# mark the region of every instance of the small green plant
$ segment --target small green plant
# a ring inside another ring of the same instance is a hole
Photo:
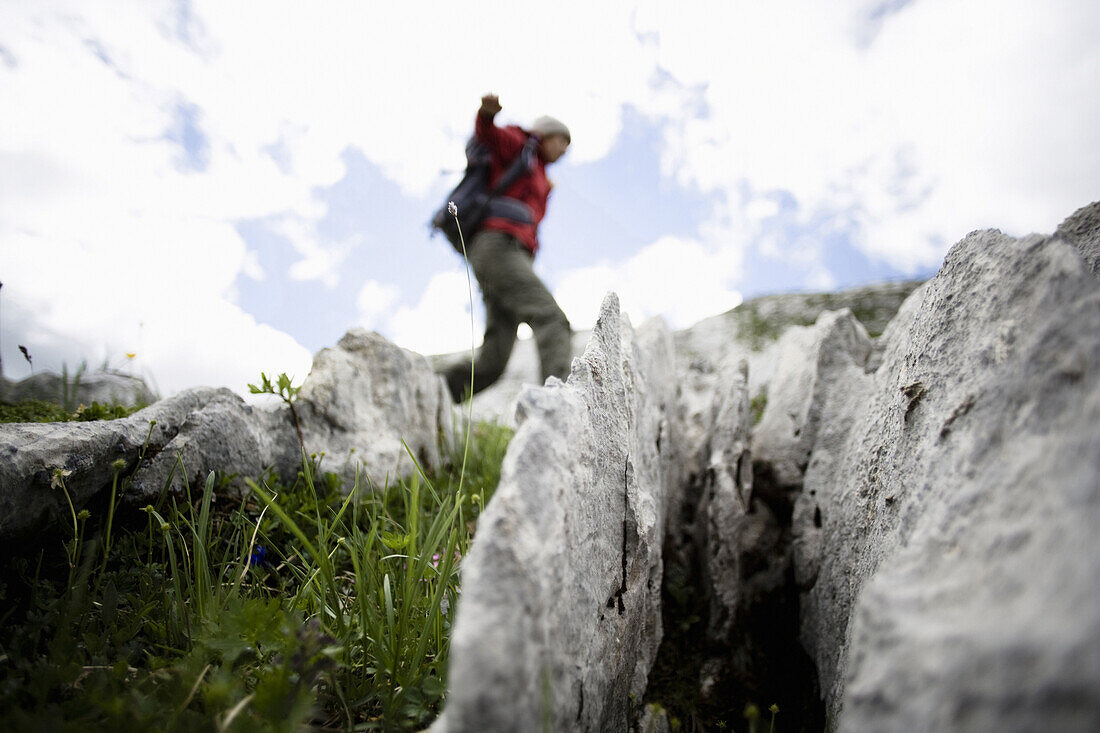
[[[278,374],[275,384],[271,382],[266,373],[261,372],[260,384],[247,384],[251,394],[270,394],[280,397],[289,408],[293,419],[301,447],[305,450],[304,440],[300,422],[295,405],[295,399],[303,386],[294,387],[292,383],[292,377],[287,376],[286,372]]]
[[[751,424],[754,426],[760,422],[766,407],[767,401],[767,392],[766,388],[761,388],[751,399],[750,404]]]
[[[758,727],[760,723],[761,713],[757,705],[749,701],[744,708],[743,715],[748,723],[750,733],[757,733]],[[767,710],[772,714],[769,723],[769,733],[774,733],[775,729],[775,719],[779,709],[778,705],[773,703]]]
[[[70,494],[65,484],[65,479],[72,474],[71,470],[57,467],[53,469],[51,480],[51,489],[55,490],[60,489],[64,496],[71,515],[71,523],[72,537],[62,545],[68,558],[69,576],[69,584],[71,587],[83,547],[83,537],[85,523],[90,516],[89,511],[82,509],[79,513],[75,508]]]
[[[86,361],[81,363],[74,373],[70,376],[67,364],[62,363],[62,373],[58,388],[58,401],[65,410],[70,413],[76,412],[78,408],[77,395],[82,378],[87,368]]]
[[[210,474],[195,497],[186,483],[183,496],[164,495],[140,511],[116,503],[131,481],[124,464],[112,465],[114,480],[103,511],[77,508],[64,467],[54,471],[54,487],[63,497],[65,540],[0,558],[0,716],[13,731],[50,729],[219,730],[299,730],[305,727],[394,731],[421,730],[439,713],[445,695],[450,633],[458,597],[459,567],[468,550],[477,514],[493,493],[511,430],[482,422],[473,426],[465,475],[460,477],[456,444],[448,470],[417,474],[401,482],[376,487],[364,478],[347,490],[335,474],[321,472],[317,458],[305,455],[296,479],[286,484],[271,474],[254,479],[244,497],[231,492],[229,479]]]
[[[473,306],[471,269],[465,244],[464,237],[459,220],[457,205],[452,201],[448,201],[448,211],[454,218],[459,235],[468,288],[468,295],[471,330],[470,385],[471,392],[475,381],[475,351],[476,335]],[[462,469],[460,477],[465,475],[465,466],[469,448],[469,438],[472,427],[473,395],[469,394],[469,400],[467,422],[466,439],[463,455]]]

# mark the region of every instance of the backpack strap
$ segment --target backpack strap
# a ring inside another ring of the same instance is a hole
[[[524,175],[530,172],[533,167],[539,141],[536,136],[530,135],[519,153],[515,159],[504,172],[498,182],[489,193],[490,198],[497,196],[517,181]]]

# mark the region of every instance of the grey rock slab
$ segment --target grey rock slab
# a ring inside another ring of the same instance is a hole
[[[782,336],[777,347],[777,367],[769,386],[767,403],[760,421],[753,431],[753,458],[770,466],[776,483],[782,489],[799,489],[817,436],[822,411],[837,383],[844,384],[849,376],[864,372],[872,350],[871,342],[863,326],[848,309],[821,313],[813,327],[793,327]]]
[[[868,329],[880,333],[906,296],[918,285],[917,281],[881,283],[834,293],[801,293],[764,296],[750,300],[725,313],[711,317],[673,333],[674,352],[678,367],[677,381],[684,386],[685,400],[691,402],[689,391],[695,391],[702,411],[709,411],[718,373],[722,368],[735,367],[741,360],[748,361],[750,398],[765,390],[776,365],[776,341],[785,330],[796,325],[811,325],[824,310],[851,309]],[[540,385],[536,345],[532,338],[517,341],[507,367],[499,380],[474,398],[472,407],[474,420],[490,420],[514,427],[514,415],[519,394],[525,385]],[[469,351],[427,357],[434,368],[441,369],[453,363],[468,361]],[[582,329],[573,333],[573,354],[580,356],[592,333]],[[698,469],[707,457],[697,453],[704,447],[707,422],[698,426],[695,445]],[[692,427],[689,421],[684,450],[690,453]],[[455,407],[461,421],[467,418],[466,404]],[[763,336],[753,334],[762,328]]]
[[[156,447],[151,456],[139,464],[134,472],[127,500],[136,503],[148,502],[165,492],[178,494],[188,488],[200,487],[211,472],[235,474],[232,484],[233,491],[245,492],[244,478],[257,479],[270,468],[283,479],[291,479],[301,466],[302,452],[289,412],[284,406],[266,408],[247,405],[238,395],[226,388],[214,390],[203,389],[190,392],[208,395],[199,405],[182,415],[174,415],[172,440]]]
[[[1060,224],[1054,235],[1065,240],[1076,248],[1083,258],[1089,270],[1095,275],[1100,277],[1100,200],[1082,207]]]
[[[463,589],[452,640],[449,697],[435,731],[496,731],[539,730],[546,721],[553,730],[626,730],[638,711],[630,696],[640,701],[661,637],[660,596],[662,573],[661,549],[669,493],[680,483],[673,432],[663,411],[674,401],[671,337],[660,322],[637,333],[620,317],[617,298],[609,294],[583,356],[575,359],[567,384],[552,378],[544,388],[526,387],[518,400],[517,429],[506,456],[498,489],[481,518],[471,551],[462,564]]]
[[[684,431],[683,442],[688,472],[698,474],[705,469],[708,437],[715,416],[713,400],[722,370],[735,369],[742,360],[748,364],[748,390],[750,399],[766,398],[770,401],[771,383],[778,370],[787,367],[788,356],[782,354],[786,335],[813,325],[823,312],[849,309],[865,329],[881,333],[907,296],[919,285],[918,281],[880,283],[834,293],[803,293],[764,296],[752,299],[725,313],[705,319],[674,334],[680,396],[679,401]],[[877,349],[872,341],[872,349],[865,366],[870,369],[877,359]]]
[[[425,357],[392,344],[377,333],[355,329],[348,332],[335,347],[324,349],[315,356],[312,368],[298,396],[298,411],[307,451],[325,455],[324,469],[342,474],[349,489],[358,472],[378,485],[414,471],[409,450],[424,469],[437,467],[443,458],[441,447],[451,440],[456,419],[452,412],[452,401],[443,381],[434,371]]]
[[[158,398],[141,378],[110,372],[95,372],[72,375],[66,379],[54,373],[42,372],[16,382],[5,382],[4,400],[12,403],[28,399],[34,399],[59,403],[70,403],[74,408],[82,404],[90,405],[94,402],[106,405],[117,403],[132,407],[153,404]]]
[[[0,425],[0,538],[18,537],[69,511],[62,491],[50,489],[54,467],[69,472],[64,482],[78,508],[112,483],[112,462],[122,459],[131,482],[123,501],[145,504],[165,492],[179,493],[186,486],[200,485],[212,470],[236,475],[234,490],[244,490],[243,478],[257,478],[271,468],[283,479],[292,479],[302,464],[302,451],[290,409],[280,403],[262,407],[250,406],[228,389],[199,388],[183,392],[120,420],[69,423]],[[451,401],[444,384],[423,357],[393,345],[377,334],[352,330],[333,348],[320,351],[296,401],[307,452],[325,455],[321,469],[341,472],[349,490],[358,474],[379,483],[412,472],[411,452],[425,469],[437,467],[442,459],[442,446],[453,438]]]
[[[709,437],[707,471],[698,511],[704,519],[704,535],[696,540],[702,550],[703,577],[709,608],[707,633],[712,640],[727,645],[741,625],[744,611],[752,602],[751,598],[771,591],[782,584],[786,563],[766,561],[779,541],[779,528],[771,513],[760,507],[752,511],[753,487],[747,366],[743,361],[740,368],[726,370],[719,379],[719,389],[715,392],[716,416]],[[750,557],[754,561],[751,582],[747,561]]]
[[[183,480],[198,482],[212,469],[257,476],[268,465],[288,471],[299,451],[287,414],[265,413],[246,405],[240,397],[226,389],[199,388],[182,392],[120,420],[83,422],[10,424],[0,425],[0,538],[11,539],[26,535],[50,519],[57,519],[69,511],[63,492],[52,485],[55,468],[69,473],[63,480],[75,507],[80,508],[113,481],[115,461],[123,461],[122,473],[133,476],[130,491],[121,500],[139,503],[149,501],[165,488],[181,489]],[[183,471],[178,470],[177,461],[182,461]]]
[[[1100,730],[1100,541],[1100,317],[1100,291],[1077,251],[1061,238],[1011,238],[995,231],[974,232],[951,249],[939,274],[911,296],[886,331],[882,363],[872,376],[850,371],[848,387],[826,404],[794,517],[796,575],[802,587],[802,642],[817,664],[831,729],[846,731]]]

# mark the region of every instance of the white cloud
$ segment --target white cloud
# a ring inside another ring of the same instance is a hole
[[[260,256],[242,241],[234,225],[245,218],[275,221],[300,254],[291,277],[337,284],[349,242],[327,242],[315,226],[327,209],[316,193],[344,176],[343,152],[355,147],[411,196],[438,185],[440,168],[458,168],[478,96],[490,89],[502,95],[504,121],[523,121],[551,112],[573,128],[572,162],[596,161],[614,145],[627,104],[663,123],[662,170],[718,201],[698,240],[660,240],[625,262],[610,262],[557,277],[559,298],[577,325],[593,317],[604,290],[616,289],[633,318],[663,312],[676,325],[729,307],[745,249],[764,246],[761,223],[777,214],[774,192],[788,191],[803,222],[821,219],[850,225],[861,250],[907,271],[935,264],[948,245],[976,226],[999,226],[1011,232],[1047,231],[1100,190],[1100,5],[1069,0],[916,0],[879,19],[870,15],[880,2],[849,0],[820,5],[784,0],[557,4],[552,12],[494,0],[473,13],[460,4],[364,3],[349,0],[318,5],[279,0],[257,8],[214,0],[197,0],[182,27],[177,4],[168,1],[97,4],[70,2],[0,4],[0,116],[0,251],[6,292],[29,322],[3,325],[6,350],[13,331],[70,347],[74,363],[144,321],[147,363],[166,392],[202,380],[232,383],[261,362],[301,363],[303,348],[259,322],[232,304],[237,277],[263,278]],[[466,346],[465,287],[445,272],[414,307],[400,309],[385,325],[412,347],[441,352]],[[189,110],[202,151],[199,167],[185,167],[180,108]],[[776,241],[778,253],[806,250],[815,256],[809,277],[828,282],[819,247]],[[170,330],[170,341],[154,341],[154,323]],[[396,303],[382,285],[371,302]],[[367,310],[363,321],[384,321],[386,313]]]
[[[476,282],[472,282],[472,295],[475,305],[474,322],[471,327],[470,308],[470,294],[465,273],[460,271],[448,271],[433,275],[416,306],[399,308],[380,331],[400,346],[425,354],[458,352],[470,348],[471,344],[480,345],[484,328],[484,318],[480,310],[480,299]]]
[[[390,311],[400,295],[400,291],[397,286],[390,284],[384,284],[374,280],[368,280],[359,291],[357,302],[360,324],[368,328],[374,328]]]
[[[335,288],[339,281],[339,268],[346,258],[353,243],[348,242],[332,245],[323,244],[317,234],[314,223],[297,216],[288,215],[269,223],[270,229],[286,238],[301,258],[289,266],[288,273],[291,279],[301,281],[317,280],[329,288]]]
[[[735,248],[713,251],[696,241],[664,236],[624,262],[581,268],[565,273],[553,289],[556,298],[576,329],[590,328],[595,322],[606,291],[616,291],[622,308],[636,325],[653,316],[662,315],[672,328],[684,328],[704,318],[733,308],[742,301],[740,293],[730,286],[740,270],[739,253]]]
[[[1100,6],[1066,0],[1059,2],[918,0],[875,22],[868,14],[873,4],[863,1],[812,6],[788,0],[763,3],[682,3],[660,17],[659,62],[685,85],[704,84],[709,116],[669,127],[666,170],[707,190],[734,191],[743,180],[754,191],[786,190],[795,197],[806,220],[821,213],[851,211],[858,247],[906,271],[936,264],[948,245],[976,227],[999,226],[1012,232],[1047,231],[1100,190],[1100,145],[1096,145],[1100,100]]]

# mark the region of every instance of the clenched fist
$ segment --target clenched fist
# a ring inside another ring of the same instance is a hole
[[[481,105],[479,113],[485,117],[492,118],[502,109],[497,95],[491,93],[484,95],[481,99]]]

